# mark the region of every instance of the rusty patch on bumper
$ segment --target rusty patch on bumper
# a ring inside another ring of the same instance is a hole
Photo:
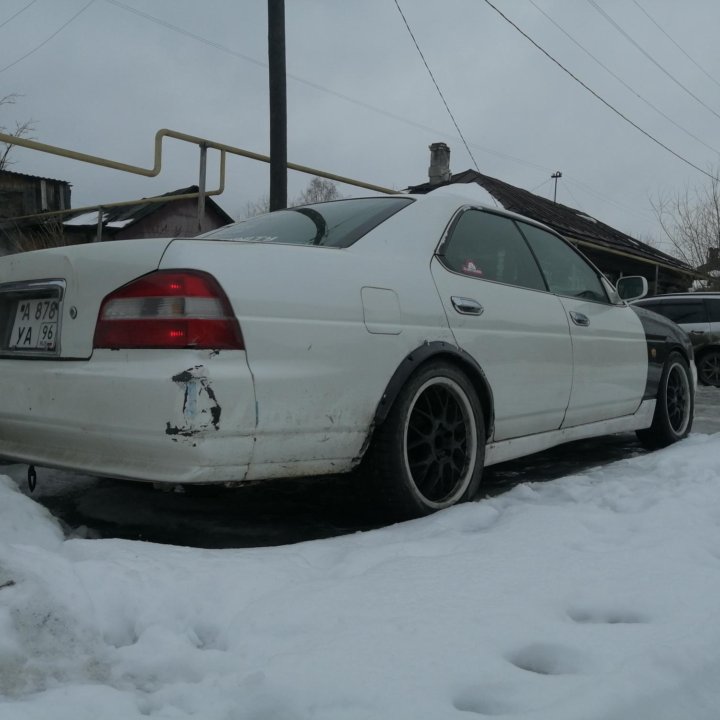
[[[211,428],[218,431],[222,410],[208,377],[207,368],[201,364],[174,375],[172,379],[183,391],[182,422],[178,423],[166,422],[166,435],[190,438],[203,433]]]

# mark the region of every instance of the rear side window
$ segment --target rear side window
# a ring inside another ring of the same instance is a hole
[[[657,302],[648,302],[642,306],[666,317],[678,324],[707,323],[707,317],[704,304],[702,300],[678,300],[674,301],[668,300]]]
[[[374,197],[368,198],[350,199],[302,206],[274,212],[248,219],[201,235],[202,239],[308,245],[342,248],[348,247],[361,237],[396,213],[415,201],[410,197]]]
[[[708,315],[708,320],[713,323],[720,323],[720,298],[714,299],[706,299],[706,304]]]
[[[544,291],[547,289],[537,264],[527,244],[513,221],[507,218],[478,210],[467,210],[457,221],[442,251],[442,260],[449,269],[468,276]]]

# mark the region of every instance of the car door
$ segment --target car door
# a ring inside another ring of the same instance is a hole
[[[642,324],[634,311],[625,304],[611,302],[596,269],[570,245],[556,235],[528,223],[519,222],[518,225],[538,261],[550,291],[556,294],[567,315],[572,343],[573,365],[573,381],[569,404],[563,426],[568,427],[615,418],[634,413],[642,401],[647,379],[647,344]]]
[[[470,207],[457,216],[432,263],[432,273],[443,303],[450,326],[459,345],[476,359],[486,376],[493,394],[495,416],[494,441],[558,429],[562,423],[569,400],[572,378],[572,351],[566,314],[559,299],[548,292],[536,262],[513,219]]]

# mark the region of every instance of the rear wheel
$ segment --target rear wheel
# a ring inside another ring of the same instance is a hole
[[[455,366],[446,362],[437,361],[429,363],[413,375],[401,391],[385,421],[376,431],[371,452],[372,472],[387,505],[396,517],[419,517],[473,497],[479,484],[484,458],[485,440],[483,415],[477,394],[466,375]]]
[[[720,386],[720,350],[714,349],[705,352],[698,358],[696,363],[698,372],[698,378],[699,382],[705,385]]]
[[[666,361],[663,371],[657,397],[657,402],[652,425],[648,429],[637,431],[637,436],[645,446],[653,449],[667,446],[687,436],[692,426],[694,410],[694,391],[688,363],[678,352],[672,352]]]

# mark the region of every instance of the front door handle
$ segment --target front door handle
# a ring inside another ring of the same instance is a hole
[[[471,298],[455,296],[451,296],[451,301],[454,308],[459,314],[474,315],[481,315],[484,311],[482,305],[477,301]]]
[[[704,335],[705,333],[705,331],[701,330],[691,330],[690,333],[692,335]]]
[[[586,327],[590,325],[590,320],[585,314],[574,311],[570,311],[569,314],[574,324],[579,326]]]

